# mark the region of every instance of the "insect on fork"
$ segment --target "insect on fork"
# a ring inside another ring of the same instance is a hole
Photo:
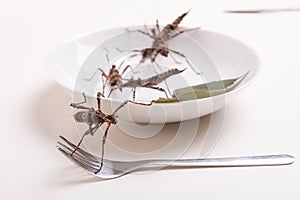
[[[71,156],[77,151],[83,140],[88,134],[93,135],[105,122],[107,125],[104,134],[102,138],[102,150],[101,163],[99,169],[96,173],[98,173],[101,169],[103,165],[104,149],[108,133],[109,130],[112,124],[116,125],[117,123],[117,112],[122,108],[128,103],[130,102],[136,104],[147,106],[153,105],[152,104],[152,102],[148,104],[140,103],[127,100],[121,103],[112,113],[113,114],[106,114],[101,111],[101,97],[103,97],[102,93],[98,92],[97,95],[97,109],[96,109],[92,107],[87,107],[83,105],[81,105],[87,103],[87,99],[84,93],[83,94],[84,101],[77,103],[71,103],[70,106],[76,109],[79,109],[83,111],[79,111],[74,114],[74,118],[76,122],[85,123],[88,125],[88,130],[85,131],[82,136],[79,142],[76,146],[71,154]]]

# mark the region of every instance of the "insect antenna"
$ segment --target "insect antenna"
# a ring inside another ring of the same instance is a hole
[[[120,52],[126,52],[128,53],[124,59],[119,65],[117,69],[117,70],[121,70],[120,69],[123,65],[123,64],[129,60],[130,60],[135,57],[140,56],[140,50],[125,50],[119,48],[119,47],[115,48]],[[139,72],[134,71],[133,67],[131,65],[129,66],[131,69],[133,74],[137,74]],[[137,54],[132,54],[132,53],[136,53]],[[124,73],[125,68],[123,71]],[[125,67],[126,68],[128,65]]]
[[[106,57],[108,65],[109,65],[110,61],[109,60],[109,55],[108,57],[109,50],[107,48],[103,47],[103,49],[106,53],[106,55],[105,53]],[[89,81],[93,79],[95,75],[98,71],[97,69],[89,78],[86,78],[83,80],[88,81]],[[102,84],[103,82],[103,76],[102,78]],[[99,70],[103,72],[102,73],[104,72],[101,70]],[[98,69],[100,69],[99,67]]]
[[[88,78],[84,78],[85,81],[91,81],[94,77],[98,71],[99,70],[95,70],[93,74],[89,77]]]

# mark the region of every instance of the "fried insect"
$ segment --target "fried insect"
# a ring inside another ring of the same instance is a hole
[[[154,62],[159,54],[165,57],[167,57],[169,53],[168,43],[167,42],[177,36],[191,29],[183,30],[181,30],[181,31],[175,34],[173,34],[176,29],[177,29],[179,24],[188,13],[189,12],[185,12],[170,24],[166,25],[161,31],[157,19],[156,24],[156,28],[152,28],[151,30],[151,34],[148,32],[147,27],[145,27],[147,32],[139,30],[138,31],[148,36],[153,39],[153,42],[151,48],[146,48],[141,51],[142,55],[142,59],[141,62],[145,62],[145,59],[150,58],[152,62]]]
[[[78,112],[74,114],[74,118],[76,122],[85,123],[88,125],[88,130],[84,132],[79,142],[71,154],[71,157],[77,151],[83,140],[85,136],[89,135],[89,134],[93,135],[105,122],[107,125],[105,132],[102,139],[102,153],[100,166],[98,170],[94,173],[97,173],[102,169],[103,165],[104,151],[104,147],[106,142],[107,136],[109,129],[112,124],[117,124],[117,112],[128,103],[130,102],[136,104],[149,106],[153,103],[147,104],[139,103],[128,100],[125,101],[119,105],[112,114],[106,114],[102,112],[100,107],[101,103],[101,96],[103,97],[102,93],[98,92],[97,97],[97,110],[93,107],[88,107],[81,105],[87,102],[87,100],[85,94],[83,93],[84,100],[82,102],[76,103],[71,103],[70,106],[76,109],[84,110]]]
[[[121,87],[123,84],[122,80],[122,76],[130,66],[131,65],[127,65],[122,72],[123,73],[119,73],[119,71],[116,67],[116,65],[112,65],[112,66],[108,74],[106,74],[101,68],[97,68],[101,71],[102,75],[102,79],[104,76],[105,80],[105,83],[103,80],[102,83],[103,89],[102,90],[104,94],[105,85],[106,87],[107,81],[109,83],[110,87],[119,87],[122,92],[122,87]]]
[[[104,94],[105,85],[107,84],[107,81],[111,87],[116,87],[114,86],[122,85],[122,78],[123,74],[127,71],[127,69],[131,67],[132,66],[128,65],[123,69],[122,73],[119,72],[121,65],[117,68],[117,66],[113,64],[110,69],[107,75],[104,70],[103,70],[99,67],[93,74],[90,78],[87,78],[84,80],[89,81],[94,77],[98,70],[100,71],[102,76],[102,93]],[[106,51],[106,55],[107,63],[110,63],[108,53],[110,51],[105,48],[102,48]],[[104,82],[103,78],[104,76],[105,80]],[[133,72],[133,69],[132,70]]]
[[[176,68],[175,68],[164,72],[151,77],[146,79],[140,79],[142,78],[134,79],[133,77],[126,82],[119,85],[114,85],[116,86],[112,87],[108,96],[109,97],[114,90],[119,89],[121,90],[123,88],[133,88],[133,101],[135,101],[135,95],[137,86],[138,87],[143,87],[158,90],[164,92],[167,98],[168,98],[167,92],[162,88],[155,85],[157,85],[162,82],[164,81],[171,76],[178,74],[184,71],[186,69],[180,70]]]
[[[196,74],[202,74],[199,72],[197,72],[184,54],[178,51],[173,50],[168,48],[168,41],[185,32],[194,30],[199,28],[194,28],[181,30],[177,32],[175,32],[178,28],[179,24],[183,19],[189,12],[190,11],[186,12],[181,15],[170,24],[168,24],[161,30],[157,19],[155,28],[150,28],[150,34],[146,25],[145,27],[145,31],[139,30],[135,30],[143,34],[148,36],[153,39],[152,46],[148,48],[132,50],[129,52],[139,53],[141,54],[141,58],[140,63],[144,63],[146,59],[150,59],[152,63],[155,63],[157,56],[160,55],[166,57],[168,57],[169,53],[171,52],[178,55],[182,57],[185,61],[191,68]],[[173,60],[177,63],[178,63],[172,55],[170,54]],[[131,58],[136,56],[138,55],[133,55],[128,58]]]

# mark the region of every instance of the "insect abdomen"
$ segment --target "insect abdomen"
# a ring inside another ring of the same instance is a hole
[[[180,70],[176,68],[174,68],[160,74],[156,75],[144,80],[143,82],[146,84],[156,85],[160,83],[170,77],[170,76],[178,74],[184,71],[185,69],[184,70]]]

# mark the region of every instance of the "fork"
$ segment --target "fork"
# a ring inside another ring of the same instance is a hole
[[[74,163],[80,167],[84,168],[87,172],[93,175],[103,179],[109,179],[116,178],[135,171],[140,170],[144,170],[156,168],[161,167],[206,167],[232,167],[255,166],[264,166],[285,165],[292,164],[295,158],[292,156],[284,154],[274,155],[250,156],[231,157],[223,158],[187,159],[171,160],[166,160],[157,159],[149,160],[129,161],[131,162],[123,161],[116,161],[104,159],[102,168],[100,172],[96,173],[99,168],[100,164],[101,158],[100,158],[89,153],[80,148],[72,155],[71,155],[76,146],[71,142],[62,136],[58,136],[66,143],[57,142],[57,146],[58,150]]]

